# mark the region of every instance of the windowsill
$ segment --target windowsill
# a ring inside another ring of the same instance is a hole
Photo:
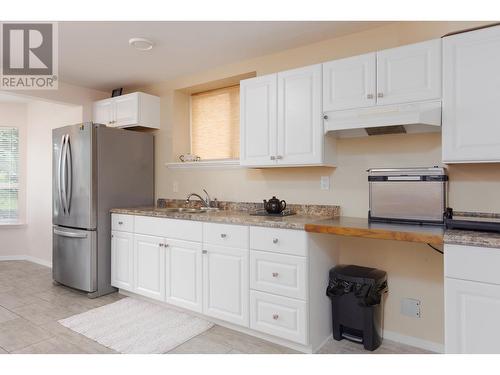
[[[173,162],[165,163],[166,168],[178,169],[201,168],[240,168],[240,159],[219,159],[217,160],[203,160],[195,162]]]
[[[21,228],[26,227],[27,224],[24,222],[0,222],[0,229],[5,228],[5,229],[14,228]]]

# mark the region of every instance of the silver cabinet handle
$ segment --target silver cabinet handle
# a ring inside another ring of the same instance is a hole
[[[165,243],[164,246],[165,248],[169,247],[169,244]]]
[[[329,116],[328,118],[328,115],[324,114],[326,115],[323,115],[323,119],[326,120],[328,120]]]
[[[373,94],[368,94],[366,95],[367,99],[373,99],[374,95],[373,97]]]
[[[206,254],[209,252],[206,250],[202,250],[202,254]]]
[[[277,154],[276,159],[279,160],[283,159],[283,156],[282,155],[278,155]]]
[[[279,238],[273,238],[272,242],[274,243],[272,244],[277,244],[279,240],[277,239]]]
[[[224,239],[225,238],[227,237],[227,234],[223,233],[222,234],[221,232],[220,237]]]
[[[119,226],[120,225],[123,225],[123,221],[118,221]]]
[[[163,247],[165,245],[163,243],[159,243],[158,245],[159,247]]]
[[[272,277],[277,278],[279,275],[279,273],[277,272],[273,272],[272,275]]]
[[[378,98],[381,98],[385,95],[381,92],[379,92],[377,95]]]
[[[87,238],[88,235],[85,233],[69,232],[63,231],[56,229],[54,229],[53,232],[54,234],[59,235],[64,237],[77,238]]]
[[[278,320],[279,316],[278,314],[273,314],[272,318],[275,320]]]
[[[276,160],[276,156],[272,156],[274,155],[270,156],[270,160]]]

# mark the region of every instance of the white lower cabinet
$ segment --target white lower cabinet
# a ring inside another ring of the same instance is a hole
[[[172,240],[166,239],[166,252],[165,256],[166,260],[166,302],[188,309],[202,313],[202,244],[198,242],[194,242],[177,240]]]
[[[445,282],[444,286],[445,296],[445,352],[450,353],[463,353],[470,354],[493,353],[500,354],[500,326],[499,322],[500,312],[500,277],[498,271],[500,264],[500,249],[470,246],[454,245],[445,245]]]
[[[250,304],[251,308],[250,317],[250,328],[266,333],[290,340],[305,345],[308,343],[307,327],[307,305],[305,301],[298,300],[266,293],[250,290]]]
[[[133,287],[133,242],[134,237],[133,233],[116,231],[112,231],[111,250],[111,284],[116,287],[125,290],[132,291]]]
[[[134,286],[133,291],[139,294],[158,300],[164,300],[165,296],[165,254],[164,239],[160,237],[141,235],[135,235],[134,240]]]
[[[445,278],[445,312],[446,316],[445,323],[445,344],[447,353],[486,354],[493,353],[500,354],[500,326],[499,322],[500,312],[500,285],[495,285],[477,282]]]
[[[249,262],[249,251],[245,249],[232,248],[220,246],[208,245],[204,245],[203,274],[203,310],[204,314],[223,320],[240,325],[249,327],[249,308],[248,304],[249,282],[248,272]]]
[[[300,230],[295,230],[202,222],[152,217],[112,214],[112,286],[202,314],[220,321],[248,328],[283,344],[308,351],[316,350],[331,334],[331,304],[324,292],[328,277],[328,269],[334,265],[335,259],[329,238],[319,238]],[[311,265],[321,276],[311,274]],[[314,316],[314,320],[309,320],[309,315]]]

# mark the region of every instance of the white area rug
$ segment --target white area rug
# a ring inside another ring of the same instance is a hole
[[[125,298],[118,301],[59,321],[64,326],[121,353],[135,354],[160,353],[165,353],[212,327],[213,323],[204,320],[191,315],[145,301],[132,298]]]

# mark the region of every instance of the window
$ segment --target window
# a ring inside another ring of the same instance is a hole
[[[239,159],[239,85],[198,93],[191,95],[191,153],[198,156],[203,160],[216,159]]]
[[[19,221],[18,203],[19,199],[19,132],[17,128],[9,127],[0,127],[0,223],[10,223]]]

